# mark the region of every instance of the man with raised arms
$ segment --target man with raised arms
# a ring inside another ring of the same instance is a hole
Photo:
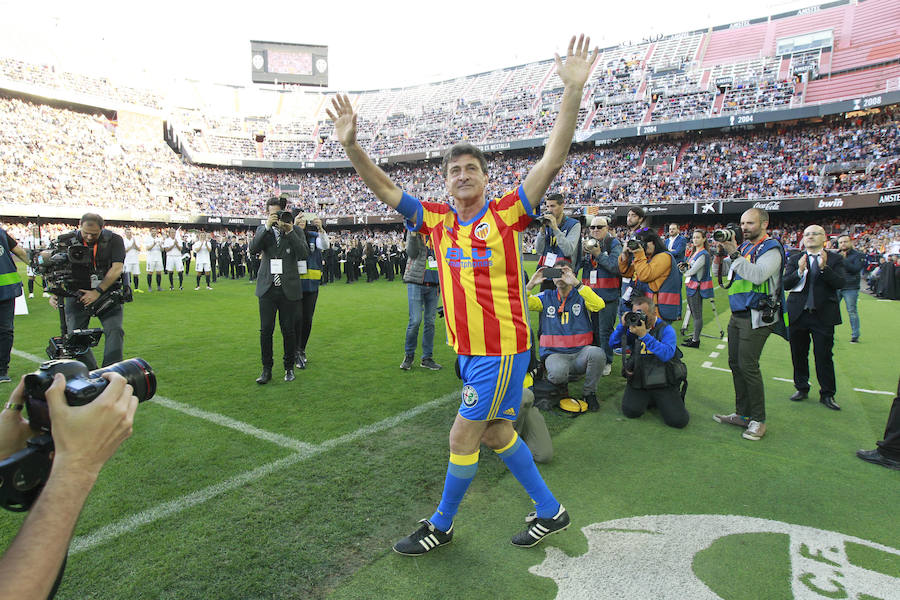
[[[588,52],[590,40],[583,36],[570,39],[565,63],[556,55],[556,70],[565,87],[557,120],[550,134],[543,157],[535,164],[519,187],[498,199],[486,201],[487,163],[481,151],[471,144],[457,143],[443,156],[442,171],[453,204],[421,201],[401,191],[357,143],[357,115],[347,95],[335,97],[327,114],[335,123],[335,134],[359,175],[379,200],[394,208],[408,219],[407,226],[430,237],[437,256],[448,341],[458,354],[463,388],[460,408],[450,432],[450,459],[441,500],[436,512],[415,531],[394,545],[395,552],[415,556],[452,541],[453,521],[461,501],[476,472],[481,442],[496,452],[532,498],[537,513],[524,530],[511,537],[514,546],[531,547],[550,534],[566,529],[570,522],[568,513],[552,494],[536,468],[531,452],[512,429],[520,407],[523,382],[530,359],[530,340],[524,289],[520,236],[536,216],[539,203],[564,163],[571,145],[584,86],[598,51]]]

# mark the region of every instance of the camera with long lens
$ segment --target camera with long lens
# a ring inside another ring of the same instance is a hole
[[[763,296],[757,303],[756,307],[759,312],[761,321],[766,324],[771,324],[775,322],[777,317],[778,304],[771,296]]]
[[[49,475],[51,464],[50,455],[54,449],[49,411],[46,394],[57,372],[66,376],[65,399],[70,406],[78,406],[87,404],[94,400],[105,390],[109,383],[102,375],[108,372],[114,372],[122,375],[133,389],[133,393],[141,403],[153,397],[156,391],[156,376],[149,364],[141,358],[133,358],[91,371],[80,361],[63,359],[47,361],[41,364],[38,370],[25,376],[23,393],[29,420],[29,426],[38,434],[28,441],[27,447],[0,462],[0,507],[17,512],[28,510],[39,495]]]
[[[713,234],[713,238],[716,242],[733,241],[739,246],[743,241],[743,233],[740,227],[733,223],[729,223],[722,229],[715,230]]]
[[[278,212],[278,221],[289,224],[293,224],[294,219],[291,211],[286,210]]]
[[[626,327],[639,326],[643,325],[648,327],[649,316],[640,310],[625,312],[623,318],[623,325]]]
[[[595,238],[591,237],[584,242],[583,247],[587,250],[591,250],[600,246],[600,241]]]

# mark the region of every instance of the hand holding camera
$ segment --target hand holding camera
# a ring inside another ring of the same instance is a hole
[[[623,325],[627,327],[632,334],[639,338],[643,337],[649,330],[649,318],[643,311],[639,310],[631,311],[624,314],[622,319]]]

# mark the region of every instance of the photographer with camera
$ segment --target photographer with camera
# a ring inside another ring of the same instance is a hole
[[[93,401],[81,406],[70,406],[65,398],[66,377],[56,373],[45,395],[53,425],[54,453],[49,477],[15,538],[0,560],[0,597],[19,600],[43,600],[54,595],[62,577],[61,572],[77,519],[102,467],[130,435],[138,400],[125,378],[116,373],[108,373],[103,376],[109,382],[104,391]],[[0,414],[0,461],[25,448],[27,440],[36,434],[22,416],[25,377],[23,377]]]
[[[117,297],[110,304],[105,302],[110,292],[116,292],[121,289],[120,280],[123,270],[125,255],[124,239],[105,227],[104,219],[98,214],[86,213],[81,217],[80,229],[75,232],[72,242],[75,247],[81,245],[87,247],[88,260],[87,264],[73,264],[71,270],[72,279],[67,290],[73,294],[64,298],[65,319],[68,332],[88,328],[92,315],[99,318],[105,339],[103,359],[103,367],[122,360],[124,338],[122,297]],[[97,362],[89,347],[76,357],[90,369],[97,369]],[[51,295],[50,304],[55,308],[59,307],[56,295]],[[104,302],[96,302],[103,297]]]
[[[768,336],[774,331],[787,339],[787,331],[784,325],[782,275],[785,258],[784,247],[776,240],[768,236],[767,228],[769,221],[768,213],[764,209],[752,208],[742,213],[740,227],[732,226],[714,232],[714,239],[719,243],[721,251],[731,257],[728,290],[732,315],[727,328],[729,366],[732,372],[735,394],[735,411],[730,414],[715,414],[713,420],[743,428],[742,437],[752,441],[759,441],[766,434],[765,390],[759,364],[759,359]]]
[[[546,201],[547,211],[538,218],[541,225],[535,241],[535,250],[539,256],[538,267],[552,267],[555,263],[557,258],[564,258],[568,259],[577,273],[580,267],[581,255],[581,225],[579,221],[564,214],[564,199],[562,195],[557,193],[547,194]],[[556,289],[551,281],[546,281],[541,290]]]
[[[682,263],[685,283],[685,291],[690,312],[693,323],[693,336],[682,343],[684,347],[699,348],[703,322],[703,300],[715,297],[710,269],[711,259],[706,231],[701,229],[695,229],[692,235],[693,251],[688,263]]]
[[[429,238],[418,232],[410,231],[407,238],[406,249],[408,257],[406,268],[403,275],[403,280],[407,285],[409,319],[405,339],[405,357],[399,368],[409,370],[413,363],[420,324],[424,323],[422,338],[422,352],[421,367],[432,370],[438,370],[442,367],[433,360],[436,309],[439,303],[440,287],[437,259]]]
[[[594,344],[603,348],[606,358],[606,364],[603,368],[602,377],[610,374],[614,354],[609,344],[609,337],[615,326],[620,294],[620,276],[618,266],[618,259],[622,252],[622,244],[610,231],[610,220],[603,216],[594,216],[589,227],[590,236],[583,246],[586,251],[581,276],[582,283],[591,288],[606,304],[600,311],[591,313],[594,330]]]
[[[525,286],[527,292],[546,281],[551,281],[556,289],[543,291],[535,296],[528,296],[528,309],[540,312],[539,354],[546,367],[547,379],[567,393],[570,379],[584,375],[583,399],[590,411],[598,411],[600,407],[596,395],[597,384],[606,364],[604,351],[600,347],[592,345],[594,328],[590,315],[604,308],[605,303],[591,288],[585,285],[575,277],[570,261],[560,256],[552,267],[540,267]]]
[[[285,381],[294,381],[294,366],[296,358],[296,337],[294,322],[297,306],[301,299],[302,291],[297,261],[307,260],[309,248],[305,238],[293,224],[293,215],[286,208],[287,198],[272,197],[266,203],[267,217],[266,224],[259,226],[249,246],[249,252],[261,252],[261,262],[256,284],[255,293],[259,300],[261,353],[262,357],[262,373],[255,381],[262,386],[271,380],[273,363],[273,333],[277,314],[283,339]]]
[[[6,383],[11,381],[8,375],[8,369],[14,337],[14,326],[15,298],[23,294],[23,287],[12,255],[16,256],[23,262],[29,265],[29,258],[25,250],[4,229],[0,228],[0,383]]]
[[[294,223],[299,235],[305,239],[309,248],[309,254],[306,260],[299,260],[298,267],[301,281],[302,297],[295,315],[296,349],[296,367],[305,370],[308,361],[306,353],[307,344],[310,336],[324,265],[323,252],[331,248],[331,242],[325,230],[321,219],[313,215],[305,215],[301,213],[295,217]]]
[[[665,244],[654,230],[643,229],[637,232],[635,239],[628,240],[618,260],[618,265],[625,287],[619,309],[620,315],[630,309],[632,297],[639,295],[651,296],[661,318],[671,323],[680,318],[682,310],[682,300],[681,293],[682,281],[681,274],[672,255],[665,251]],[[625,284],[626,279],[630,280]]]
[[[656,406],[666,425],[676,428],[683,428],[688,424],[690,416],[685,406],[684,397],[686,390],[686,368],[682,361],[675,331],[671,326],[658,317],[656,304],[649,297],[637,296],[632,301],[633,310],[624,314],[620,323],[610,337],[610,346],[630,346],[632,350],[628,357],[624,351],[622,373],[627,381],[622,402],[622,412],[628,418],[637,418],[644,414],[649,407]]]

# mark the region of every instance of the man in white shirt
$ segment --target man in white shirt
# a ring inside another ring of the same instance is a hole
[[[210,260],[211,252],[211,243],[206,232],[202,231],[199,234],[199,239],[193,245],[192,249],[196,259],[196,264],[195,268],[197,285],[195,291],[200,290],[201,274],[205,276],[207,290],[212,290],[210,285],[211,273],[211,264]]]
[[[31,235],[25,239],[23,244],[28,257],[26,272],[28,280],[28,298],[34,298],[33,288],[36,274],[30,263],[35,253],[39,253],[49,246],[47,240],[41,237],[39,226],[35,225],[31,227]],[[48,293],[44,290],[43,297],[49,297]]]
[[[133,237],[131,228],[125,227],[124,236],[125,259],[123,269],[126,274],[126,279],[130,276],[133,283],[133,288],[136,293],[144,293],[139,288],[139,282],[140,270],[139,259],[140,247],[136,238]]]
[[[148,288],[151,292],[153,291],[152,278],[155,273],[157,291],[161,291],[161,287],[162,273],[164,269],[162,254],[162,244],[163,240],[161,235],[158,230],[155,237],[152,232],[146,235],[144,241],[144,248],[147,254],[146,270],[147,274]]]
[[[177,271],[179,282],[179,290],[183,289],[184,264],[182,261],[182,241],[180,235],[177,234],[175,229],[171,228],[168,231],[168,237],[162,242],[162,248],[166,256],[166,268],[170,283],[170,291],[174,291],[173,273]]]

